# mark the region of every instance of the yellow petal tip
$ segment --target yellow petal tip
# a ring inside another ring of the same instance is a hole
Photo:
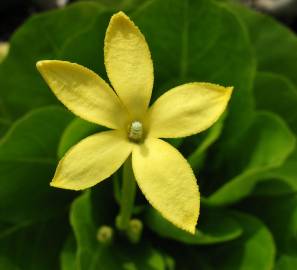
[[[39,60],[38,62],[37,60],[36,66],[39,67],[40,67],[48,62],[52,61],[50,60]]]
[[[61,183],[59,183],[56,181],[52,181],[51,183],[50,181],[50,186],[53,187],[57,188],[71,190],[76,191],[83,190],[81,189],[76,187],[70,186],[66,186]]]
[[[39,70],[39,68],[41,68],[43,64],[44,61],[42,59],[40,62],[39,60],[36,64],[37,69]]]
[[[118,12],[112,16],[112,19],[123,18],[128,19],[126,18],[130,18],[122,11],[120,11]]]
[[[196,231],[196,227],[192,227],[194,228],[190,228],[188,232],[193,235],[195,235]]]
[[[128,15],[126,15],[123,11],[119,11],[119,12],[113,15],[110,20],[110,25],[119,25],[117,26],[124,25],[131,25],[131,24],[136,27],[134,23],[131,20]]]
[[[50,186],[53,187],[57,188],[61,188],[65,189],[66,188],[60,185],[62,184],[58,184],[60,183],[54,179],[50,182]]]
[[[54,181],[51,181],[49,185],[52,187],[58,188],[62,188],[57,182],[53,180]]]
[[[40,71],[45,68],[48,64],[50,64],[54,62],[56,62],[56,60],[41,60],[36,63],[36,68],[37,66],[38,71]]]
[[[75,188],[75,187],[63,184],[63,182],[58,180],[54,178],[50,183],[50,186],[53,187],[63,189],[73,190],[77,191],[81,189]]]
[[[232,86],[230,86],[226,88],[228,92],[229,90],[230,94],[231,95],[234,89],[234,87]]]
[[[167,219],[174,225],[180,229],[193,235],[195,235],[196,231],[196,226],[198,218],[198,216],[195,223],[196,224],[180,224],[179,222],[179,224],[172,220]],[[165,219],[167,218],[165,217],[161,214]]]

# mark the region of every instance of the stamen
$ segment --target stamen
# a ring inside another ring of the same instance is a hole
[[[143,126],[141,122],[137,121],[133,121],[130,126],[128,135],[129,139],[133,140],[134,141],[140,141],[142,139],[143,135]]]

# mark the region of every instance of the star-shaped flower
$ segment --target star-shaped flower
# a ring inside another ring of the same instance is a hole
[[[232,93],[232,87],[226,88],[218,85],[197,82],[180,85],[166,92],[148,109],[153,86],[153,65],[149,48],[142,33],[123,12],[119,12],[111,18],[105,37],[104,56],[107,73],[113,89],[100,77],[90,70],[77,64],[64,61],[50,60],[38,61],[37,67],[50,88],[61,102],[76,115],[91,122],[113,129],[89,136],[70,149],[59,163],[54,178],[51,183],[52,186],[66,189],[79,190],[91,187],[112,175],[127,159],[131,155],[133,171],[139,187],[152,206],[156,209],[167,219],[180,228],[194,233],[199,213],[200,199],[196,178],[190,166],[182,155],[172,146],[159,138],[174,138],[192,135],[200,132],[208,128],[218,119],[225,109]]]

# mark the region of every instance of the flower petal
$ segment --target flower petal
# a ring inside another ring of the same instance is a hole
[[[144,37],[140,31],[130,19],[123,12],[119,12],[111,18],[106,34],[104,52],[106,70],[111,83],[120,98],[130,111],[134,118],[140,118],[146,110],[150,100],[153,84],[153,66],[150,53],[149,48]]]
[[[127,113],[116,94],[108,85],[108,84],[95,73],[83,66],[65,61],[51,60],[37,61],[37,68],[51,89],[57,97],[67,108],[80,117],[91,122],[111,128],[116,129],[123,128],[126,122]]]
[[[155,208],[167,219],[178,227],[194,234],[199,212],[200,199],[195,177],[191,168],[185,159],[177,150],[167,143],[159,139],[149,138],[144,143],[133,149],[132,154],[132,165],[136,180],[140,188],[151,205]]]
[[[218,85],[207,83],[189,83],[173,88],[160,97],[152,106],[149,111],[150,127],[149,136],[161,138],[172,138],[188,136],[198,133],[206,129],[215,123],[224,111],[230,98],[233,88],[231,87],[223,87]]]
[[[132,145],[123,135],[120,131],[113,130],[95,134],[86,138],[70,149],[59,163],[54,178],[51,183],[51,186],[68,189],[77,190],[85,189],[91,187],[112,175],[124,162],[131,153]]]

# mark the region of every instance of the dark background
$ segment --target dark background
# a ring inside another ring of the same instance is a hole
[[[4,41],[8,40],[12,33],[30,16],[35,13],[58,7],[56,3],[60,0],[0,0],[0,41]],[[279,20],[288,25],[293,31],[297,32],[297,0],[291,0],[291,3],[284,7],[280,9],[270,10],[269,11],[263,7],[263,0],[239,0],[252,8],[260,10],[264,12],[269,13],[275,17]],[[264,0],[267,2],[272,1],[270,2],[284,1],[282,0]],[[67,2],[72,2],[75,0],[71,0]]]

